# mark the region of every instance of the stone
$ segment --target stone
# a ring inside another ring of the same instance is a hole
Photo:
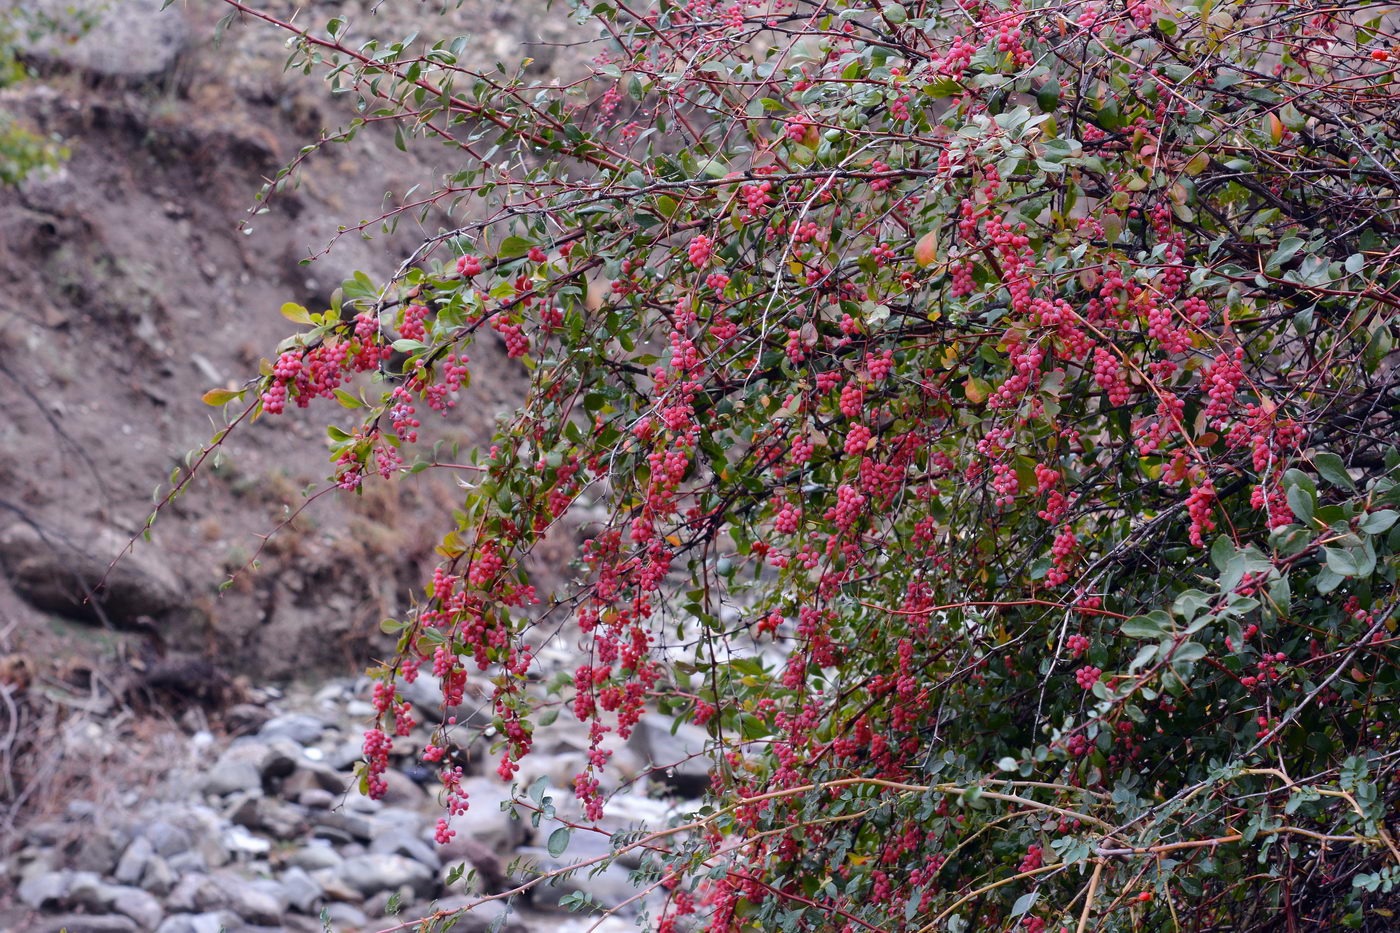
[[[258,735],[265,738],[286,737],[303,746],[315,742],[327,728],[327,724],[318,717],[303,713],[290,713],[275,716],[264,724],[260,729]]]
[[[396,770],[389,770],[383,775],[387,789],[382,799],[386,805],[414,808],[420,808],[429,802],[429,795],[420,785],[406,775]]]
[[[179,913],[190,913],[225,907],[223,902],[214,903],[210,908],[211,896],[203,894],[203,890],[209,881],[208,876],[200,873],[189,873],[180,877],[166,898],[166,905],[169,910]],[[217,889],[213,889],[214,894],[218,894]]]
[[[131,839],[131,834],[123,829],[109,829],[105,830],[92,830],[86,835],[73,859],[73,867],[80,870],[96,872],[101,875],[107,875],[113,872],[121,856]]]
[[[234,798],[227,817],[235,824],[257,831],[262,831],[279,840],[295,839],[304,833],[306,825],[302,812],[293,805],[268,797],[244,795]]]
[[[140,887],[157,896],[164,896],[170,893],[177,881],[178,877],[169,862],[159,856],[155,856],[147,863],[140,880]]]
[[[107,890],[110,886],[103,884],[99,875],[91,871],[74,871],[71,876],[66,896],[64,900],[64,906],[81,909],[93,913],[105,913],[110,907],[110,897]]]
[[[283,872],[278,880],[290,907],[302,913],[314,913],[323,895],[322,887],[303,869],[295,866]]]
[[[226,709],[223,714],[223,721],[228,731],[233,734],[255,732],[273,717],[273,713],[264,707],[250,703],[240,703]]]
[[[369,841],[374,837],[374,826],[373,821],[361,815],[336,811],[310,814],[313,835],[336,842]]]
[[[257,765],[260,774],[266,783],[269,779],[283,778],[291,774],[305,757],[303,747],[292,739],[284,737],[274,737],[263,746],[265,750]]]
[[[350,786],[350,776],[342,774],[329,766],[302,759],[294,772],[284,779],[280,786],[280,791],[284,797],[294,796],[304,790],[313,789],[320,789],[336,795],[344,794]]]
[[[273,844],[268,840],[253,834],[246,828],[238,825],[232,825],[227,828],[222,835],[222,842],[235,852],[253,856],[264,855],[270,851]]]
[[[333,901],[349,902],[358,904],[363,902],[365,898],[363,894],[348,884],[341,876],[339,865],[335,868],[327,868],[310,871],[311,878],[321,887],[325,897]]]
[[[372,853],[348,859],[337,871],[339,877],[349,887],[367,897],[382,891],[393,891],[406,884],[421,898],[430,897],[435,891],[437,881],[434,871],[426,866],[400,855]]]
[[[238,792],[261,793],[263,784],[259,767],[267,746],[256,744],[244,746],[231,746],[205,775],[202,789],[204,793],[217,796],[224,796]]]
[[[475,870],[484,890],[488,893],[496,893],[505,889],[506,875],[500,858],[492,851],[474,840],[458,834],[447,843],[438,847],[436,851],[445,865],[453,865],[466,863]]]
[[[154,896],[138,888],[126,886],[109,886],[111,909],[132,919],[144,930],[153,930],[160,924],[165,912]]]
[[[223,903],[217,906],[225,906],[243,918],[255,923],[276,924],[283,913],[287,910],[288,904],[280,889],[274,885],[269,889],[261,887],[254,882],[226,872],[211,877],[210,884],[223,894]]]
[[[329,844],[312,844],[304,846],[291,854],[285,859],[285,864],[308,871],[338,867],[345,859]]]
[[[156,857],[155,848],[146,836],[137,836],[127,847],[120,857],[113,875],[118,882],[124,884],[135,884],[139,883],[152,859]]]
[[[37,608],[84,621],[130,628],[139,626],[147,618],[160,617],[183,605],[188,590],[152,547],[143,547],[128,554],[107,573],[113,559],[126,548],[126,536],[110,529],[82,529],[78,533],[40,532],[26,523],[16,523],[0,534],[0,562],[17,594]],[[84,37],[105,46],[114,39],[98,29]],[[161,0],[133,0],[125,6],[158,4]],[[111,51],[125,59],[128,52],[113,44]],[[105,579],[105,585],[99,593],[95,588]]]
[[[340,930],[348,928],[352,930],[365,928],[369,922],[365,914],[357,908],[348,903],[336,902],[326,906],[327,914],[332,923],[333,928]]]
[[[85,31],[76,42],[64,42],[61,36],[45,36],[30,42],[26,52],[45,65],[66,67],[98,77],[133,85],[146,84],[172,72],[183,52],[190,46],[191,31],[180,9],[164,10],[162,0],[124,0],[118,7],[92,3],[84,4],[100,17],[95,26]],[[61,3],[49,2],[46,6],[61,10]]]
[[[235,914],[225,911],[175,914],[166,918],[157,929],[155,933],[220,933],[242,929],[243,925]]]
[[[436,910],[465,910],[456,916],[452,930],[456,933],[527,933],[528,928],[514,914],[499,922],[500,926],[495,926],[499,918],[507,914],[508,908],[501,901],[476,902],[480,899],[469,894],[441,899],[436,904]]]
[[[317,787],[312,787],[303,790],[296,794],[295,800],[301,806],[309,809],[322,810],[330,810],[335,804],[336,796],[330,792]]]
[[[17,893],[21,902],[36,910],[60,908],[65,902],[74,879],[74,871],[63,870],[40,873],[27,878],[20,883]]]
[[[564,897],[573,892],[583,892],[608,909],[616,908],[637,894],[639,889],[631,883],[629,871],[614,862],[596,874],[590,869],[538,883],[531,889],[534,906],[551,909],[560,909],[560,903]],[[518,854],[524,858],[525,877],[533,877],[539,873],[556,871],[568,864],[554,859],[543,849],[525,846]],[[624,909],[630,913],[640,909],[640,902],[634,902]]]
[[[469,838],[501,856],[506,856],[524,842],[528,833],[526,820],[513,818],[511,813],[500,810],[501,802],[511,799],[509,793],[499,782],[488,778],[469,778],[461,783],[472,803],[466,813],[449,816],[449,827],[461,838]],[[432,838],[432,830],[425,830],[425,836]]]
[[[369,849],[370,853],[400,855],[427,866],[436,872],[441,866],[441,859],[431,844],[408,831],[396,830],[379,835],[371,843]]]
[[[652,777],[663,781],[685,796],[697,796],[705,792],[710,783],[710,762],[704,751],[709,736],[705,730],[690,723],[681,723],[672,735],[673,720],[665,714],[650,712],[641,717],[628,740],[628,747],[650,764]]]
[[[132,919],[123,915],[70,914],[44,918],[40,923],[24,928],[31,933],[136,933],[140,929]]]

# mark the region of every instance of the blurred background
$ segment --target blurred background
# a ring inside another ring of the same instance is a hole
[[[499,811],[506,794],[480,750],[461,749],[478,801],[447,853],[431,845],[435,803],[431,777],[413,763],[426,732],[400,743],[390,798],[377,807],[348,790],[367,713],[363,668],[392,649],[377,622],[405,608],[424,578],[456,480],[432,470],[407,483],[369,484],[362,496],[325,497],[298,512],[330,471],[321,439],[337,411],[296,409],[243,428],[108,576],[108,567],[146,523],[156,489],[167,487],[220,426],[221,412],[200,402],[206,389],[240,386],[293,328],[277,309],[288,300],[318,311],[356,270],[380,282],[444,216],[406,217],[395,232],[336,236],[337,228],[381,216],[409,190],[453,168],[453,152],[424,142],[399,152],[390,132],[365,131],[350,145],[329,144],[301,164],[298,186],[258,205],[255,192],[302,148],[354,115],[319,79],[284,72],[286,33],[243,19],[220,25],[229,7],[210,0],[161,6],[161,0],[0,2],[0,535],[0,930],[293,929],[370,929],[418,916],[435,900],[501,888],[517,854],[547,858],[528,826]],[[446,8],[416,0],[268,4],[270,13],[315,27],[339,15],[355,37],[469,33],[468,67],[532,58],[533,75],[574,75],[596,50],[566,14],[542,0],[469,0]],[[618,820],[664,818],[664,793],[698,794],[705,775],[671,769],[655,785],[629,784],[676,742],[673,761],[687,750],[662,719],[615,756],[613,780],[624,789]],[[471,397],[433,431],[465,446],[482,441],[517,390],[501,352],[474,350]],[[526,777],[547,776],[564,806],[585,740],[561,720]],[[542,894],[504,929],[569,929],[567,915],[531,914],[569,895],[568,886]],[[628,897],[625,868],[572,883],[604,903]],[[535,568],[545,586],[566,571],[564,548]],[[483,929],[500,908],[490,905],[454,929]],[[436,692],[426,680],[416,701],[432,716]],[[444,887],[456,863],[476,875]],[[563,643],[552,646],[557,664],[569,660]]]

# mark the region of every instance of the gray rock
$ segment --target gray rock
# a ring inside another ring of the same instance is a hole
[[[117,912],[131,918],[138,923],[141,929],[152,930],[158,926],[164,916],[164,911],[158,901],[150,894],[138,888],[126,886],[109,886],[111,908]]]
[[[349,787],[350,779],[348,775],[342,774],[329,766],[316,763],[303,759],[298,764],[296,770],[281,782],[281,792],[284,797],[292,797],[306,790],[313,789],[320,789],[335,795],[344,794]]]
[[[123,884],[135,884],[140,882],[151,860],[157,856],[153,844],[144,836],[138,836],[129,844],[119,860],[114,873],[115,880]]]
[[[365,914],[357,908],[348,903],[340,902],[335,902],[327,905],[326,910],[334,928],[341,929],[347,928],[354,929],[360,929],[366,927],[369,922]]]
[[[500,858],[494,852],[472,839],[459,835],[451,839],[448,843],[437,847],[437,851],[444,864],[453,865],[465,863],[475,870],[484,890],[490,893],[494,893],[504,890],[507,878]]]
[[[420,785],[401,772],[389,769],[384,775],[387,787],[383,800],[386,805],[413,808],[420,808],[429,802],[429,795]]]
[[[432,845],[410,832],[399,830],[394,830],[376,837],[371,843],[369,849],[370,853],[400,855],[411,859],[430,868],[435,872],[441,868],[441,860]]]
[[[301,867],[292,867],[282,873],[278,881],[290,906],[301,913],[314,913],[317,905],[323,895],[322,887]]]
[[[90,871],[76,871],[71,876],[67,894],[64,900],[64,905],[71,908],[82,909],[92,913],[103,913],[109,910],[111,905],[110,886],[103,883],[97,873]]]
[[[257,793],[262,792],[262,778],[254,761],[231,759],[226,755],[220,759],[206,775],[202,787],[204,793],[219,796],[225,796],[236,792]]]
[[[178,877],[169,862],[159,856],[155,856],[147,863],[140,880],[140,887],[155,895],[163,896],[169,893],[175,887]]]
[[[223,716],[224,722],[229,732],[234,734],[252,732],[256,731],[275,715],[264,707],[251,703],[239,703],[224,711]]]
[[[260,774],[264,779],[283,778],[291,774],[304,759],[303,748],[294,740],[284,737],[274,737],[264,745],[265,750],[257,765]]]
[[[272,844],[269,840],[254,834],[244,827],[236,825],[229,825],[221,836],[221,841],[234,852],[249,856],[258,856],[267,854],[272,849]]]
[[[69,832],[69,828],[64,822],[57,820],[46,820],[29,824],[26,829],[27,838],[32,843],[44,846],[57,846]]]
[[[164,860],[167,867],[176,878],[184,874],[192,872],[201,873],[207,872],[212,867],[200,852],[191,851],[176,855]],[[227,861],[227,857],[219,862]]]
[[[112,874],[121,856],[131,839],[131,833],[122,829],[108,829],[106,830],[91,830],[85,837],[73,859],[73,867],[80,870],[96,872],[101,875]]]
[[[157,820],[147,826],[143,832],[144,837],[149,841],[156,854],[166,857],[177,855],[188,851],[192,848],[193,840],[188,830],[171,822],[164,820]]]
[[[262,831],[280,840],[288,840],[298,837],[305,831],[306,825],[302,812],[296,806],[271,798],[259,796],[243,795],[235,798],[228,812],[229,819],[235,824],[257,831]]]
[[[359,840],[367,842],[373,838],[375,826],[372,820],[361,815],[336,811],[310,814],[313,834],[319,837],[329,839],[333,842],[347,843]]]
[[[130,553],[107,574],[112,559],[126,547],[126,536],[109,529],[82,529],[79,534],[41,533],[21,522],[0,533],[0,566],[4,567],[16,592],[36,608],[87,621],[132,627],[143,617],[159,617],[183,604],[187,590],[160,557],[148,546]],[[130,51],[113,44],[114,36],[98,28],[77,44],[92,39],[125,60]],[[129,0],[123,7],[143,5],[159,4],[160,0]],[[106,577],[105,587],[99,592],[95,589]]]
[[[308,871],[337,867],[345,860],[331,845],[323,844],[311,844],[303,847],[292,853],[286,858],[285,863],[290,866]]]
[[[312,787],[302,790],[296,794],[295,799],[298,804],[308,809],[329,810],[335,805],[336,795],[318,787]]]
[[[225,903],[214,903],[212,909],[209,905],[212,899],[217,899],[218,890],[210,885],[208,876],[198,873],[189,873],[180,877],[166,898],[166,905],[169,910],[179,913],[192,913],[225,907]],[[212,893],[207,895],[203,892],[206,886],[210,887]]]
[[[97,25],[83,34],[77,42],[65,42],[59,37],[46,37],[35,42],[28,48],[29,53],[42,61],[82,71],[95,76],[135,84],[146,83],[169,73],[190,41],[190,30],[178,6],[171,10],[162,10],[162,0],[124,0],[120,5],[90,4],[102,16]]]
[[[592,869],[575,872],[565,877],[560,877],[541,882],[533,887],[532,903],[538,907],[559,909],[560,901],[571,892],[583,892],[607,908],[617,908],[640,890],[632,884],[629,872],[620,865],[610,864],[602,871],[594,874]],[[520,850],[519,855],[526,857],[526,877],[532,877],[541,872],[553,872],[573,862],[561,862],[551,857],[545,849],[526,847]],[[640,903],[634,903],[623,909],[630,914],[640,908]]]
[[[449,818],[449,827],[461,838],[469,838],[502,856],[506,856],[525,841],[528,830],[524,819],[513,818],[511,812],[500,810],[501,803],[510,799],[510,795],[500,782],[486,778],[470,778],[461,783],[471,802],[467,813],[454,815]],[[431,831],[425,830],[425,835],[431,839]]]
[[[220,933],[242,929],[243,925],[235,914],[225,911],[175,914],[166,918],[157,929],[155,933]]]
[[[70,914],[44,918],[41,922],[25,928],[31,933],[137,933],[139,927],[128,917],[121,915]]]
[[[489,901],[477,904],[479,898],[468,895],[440,899],[435,906],[437,910],[464,910],[465,912],[456,915],[452,930],[456,933],[517,933],[527,933],[527,927],[513,915],[501,921],[499,926],[493,926],[501,916],[507,914],[508,908],[501,901]]]
[[[259,731],[259,736],[267,738],[283,737],[291,739],[301,745],[308,745],[316,741],[327,728],[327,724],[317,716],[301,713],[289,713],[276,716],[266,722]]]
[[[341,877],[340,867],[314,870],[310,872],[311,877],[322,889],[325,897],[332,901],[341,901],[359,904],[363,902],[365,898],[363,894],[351,886]]]
[[[216,888],[222,895],[222,903],[209,902],[207,906],[197,904],[206,908],[226,907],[245,919],[255,923],[276,924],[288,906],[286,899],[275,885],[268,889],[263,888],[251,881],[225,872],[212,876],[207,887]]]
[[[628,747],[651,764],[653,777],[664,781],[686,796],[695,796],[704,792],[709,785],[710,761],[704,753],[708,735],[704,729],[689,723],[682,723],[672,735],[673,720],[664,714],[651,712],[643,715],[628,740]]]
[[[382,891],[393,891],[404,885],[410,886],[417,896],[425,898],[433,894],[437,885],[437,880],[434,871],[426,866],[400,855],[384,854],[367,854],[349,859],[337,870],[339,877],[349,887],[367,897]]]
[[[36,910],[56,908],[60,907],[65,903],[74,879],[74,874],[71,870],[40,873],[27,878],[20,883],[17,893],[21,902]]]

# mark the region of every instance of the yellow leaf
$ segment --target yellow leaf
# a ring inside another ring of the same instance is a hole
[[[937,232],[931,230],[923,235],[917,242],[914,252],[915,261],[920,268],[927,267],[935,262],[937,258],[938,245]]]
[[[216,407],[224,405],[228,402],[241,397],[243,393],[240,391],[233,391],[225,389],[214,388],[209,390],[202,395],[202,400],[205,404]]]
[[[306,308],[298,304],[291,302],[287,302],[282,305],[280,310],[282,315],[295,323],[302,324],[308,324],[312,323],[310,314]]]
[[[1284,125],[1277,115],[1270,113],[1268,117],[1270,129],[1270,137],[1274,145],[1278,145],[1282,138],[1284,130]]]

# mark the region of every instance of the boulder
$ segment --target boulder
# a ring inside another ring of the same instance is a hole
[[[108,570],[111,563],[128,543],[125,537],[106,529],[71,535],[52,529],[39,530],[24,523],[9,526],[0,536],[0,561],[16,593],[36,608],[77,619],[129,628],[139,626],[143,619],[156,619],[186,604],[186,587],[149,544],[137,548]]]
[[[82,0],[74,5],[71,0],[40,0],[35,4],[61,23],[70,24],[75,21],[69,9],[75,6],[99,17],[94,26],[83,30],[75,43],[61,34],[41,37],[25,47],[28,54],[46,68],[65,68],[130,85],[146,84],[170,73],[191,40],[190,30],[179,4],[165,10],[163,0],[129,0],[113,5],[94,0]]]
[[[705,730],[690,723],[681,723],[674,733],[672,718],[660,713],[650,712],[643,715],[634,727],[627,746],[651,765],[651,776],[666,783],[683,795],[689,797],[702,795],[710,783],[710,761],[704,753],[708,735]]]
[[[434,895],[437,884],[435,872],[426,866],[400,855],[377,853],[371,853],[347,859],[336,871],[339,877],[348,887],[367,897],[383,891],[394,891],[404,886],[410,887],[419,898],[426,898]]]

